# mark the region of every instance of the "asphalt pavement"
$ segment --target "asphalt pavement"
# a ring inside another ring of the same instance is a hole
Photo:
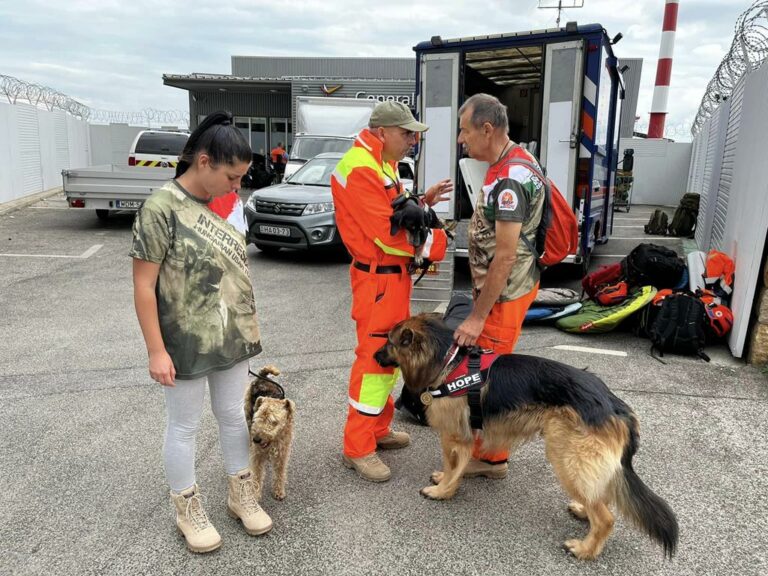
[[[250,538],[225,512],[226,484],[214,417],[206,406],[197,446],[197,475],[209,514],[225,541],[220,551],[202,557],[188,553],[176,532],[160,459],[165,417],[161,389],[148,377],[145,351],[133,309],[129,251],[131,216],[121,215],[102,223],[92,212],[69,209],[58,196],[0,216],[0,330],[0,574],[107,574],[387,575],[478,574],[762,575],[768,573],[768,426],[768,376],[731,358],[724,347],[711,350],[713,362],[667,355],[665,365],[649,357],[648,343],[625,331],[593,336],[568,335],[548,326],[525,329],[517,351],[557,359],[595,372],[636,411],[641,421],[641,445],[634,464],[640,477],[672,506],[680,523],[679,554],[670,562],[642,532],[620,518],[601,558],[587,564],[569,557],[560,546],[567,539],[586,535],[586,526],[566,513],[567,500],[545,459],[541,440],[528,444],[512,457],[506,480],[467,479],[451,502],[429,502],[418,494],[440,462],[439,440],[433,431],[396,414],[395,426],[412,434],[412,447],[382,454],[394,473],[390,483],[367,484],[341,465],[341,437],[346,407],[346,385],[354,344],[346,261],[339,256],[289,253],[268,257],[249,246],[248,252],[265,349],[250,365],[276,364],[284,371],[279,379],[297,405],[296,433],[286,500],[278,503],[267,494],[261,503],[274,520],[274,530],[264,537]],[[618,241],[599,248],[607,256]]]

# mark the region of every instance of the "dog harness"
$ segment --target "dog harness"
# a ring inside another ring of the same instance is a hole
[[[477,347],[466,348],[455,345],[448,351],[444,364],[445,369],[458,359],[458,364],[445,376],[441,385],[434,389],[430,389],[421,394],[421,400],[424,405],[429,406],[434,398],[468,396],[468,402],[470,410],[470,424],[473,429],[482,429],[483,417],[480,393],[487,380],[493,364],[499,355],[495,352]]]

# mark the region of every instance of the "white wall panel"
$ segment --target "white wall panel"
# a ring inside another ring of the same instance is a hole
[[[16,108],[8,104],[0,103],[0,202],[7,202],[15,198],[14,191],[21,189],[21,173],[18,162],[18,148],[15,144],[16,136]]]
[[[742,121],[743,99],[747,76],[744,76],[735,88],[729,100],[730,107],[725,139],[721,170],[716,204],[714,210],[711,241],[710,245],[712,249],[722,250],[726,224],[729,201],[732,186],[739,132]]]
[[[146,128],[135,126],[130,126],[126,124],[112,124],[108,125],[89,125],[89,132],[91,146],[90,161],[91,165],[106,165],[110,164],[123,166],[127,166],[129,150],[137,134]]]
[[[52,112],[26,104],[13,105],[0,102],[0,204],[61,186],[61,169],[73,167],[84,167],[89,165],[88,124],[58,110]]]
[[[762,258],[768,226],[768,181],[765,177],[766,165],[766,151],[768,147],[768,100],[764,97],[768,90],[768,63],[764,63],[760,69],[749,76],[744,87],[741,115],[748,120],[741,123],[736,146],[732,180],[725,228],[721,244],[723,250],[734,259],[736,267],[733,293],[731,303],[735,321],[729,340],[730,349],[735,356],[739,357],[743,355],[757,283],[762,267]]]
[[[629,148],[634,149],[633,185],[631,203],[636,204],[646,204],[676,206],[682,196],[687,190],[687,181],[691,163],[692,143],[676,143],[658,139],[621,139],[619,158],[623,158],[623,150]]]
[[[40,143],[40,166],[42,178],[41,190],[48,189],[58,185],[56,182],[57,146],[56,129],[57,129],[55,116],[42,110],[41,113],[37,113],[39,139]]]
[[[28,195],[36,193],[43,189],[38,117],[36,108],[26,104],[17,104],[17,114],[16,137],[22,173],[22,195]]]
[[[717,109],[710,118],[706,157],[699,212],[695,236],[698,246],[705,251],[710,249],[712,228],[717,199],[717,195],[720,177],[730,104],[726,102]]]

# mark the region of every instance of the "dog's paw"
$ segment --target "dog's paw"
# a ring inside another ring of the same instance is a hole
[[[593,560],[595,556],[592,550],[587,550],[582,541],[577,539],[570,539],[565,542],[563,548],[569,553],[579,560]]]
[[[421,495],[427,498],[434,500],[443,500],[447,499],[451,497],[451,495],[447,494],[437,486],[433,485],[424,488],[420,490]]]
[[[568,510],[572,516],[580,520],[588,520],[585,508],[582,504],[574,500],[568,504]]]
[[[279,489],[275,489],[274,491],[273,489],[273,498],[276,500],[280,501],[284,500],[286,496],[286,492],[284,489],[280,490]]]
[[[434,472],[433,472],[430,478],[431,482],[436,485],[440,483],[443,479],[444,475],[444,471],[436,471]]]

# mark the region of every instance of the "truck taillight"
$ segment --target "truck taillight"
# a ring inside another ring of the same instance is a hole
[[[70,199],[69,202],[70,207],[75,208],[84,208],[85,206],[85,200],[81,199]]]
[[[577,169],[576,197],[578,199],[586,199],[589,195],[589,172],[590,162],[588,158],[582,158],[578,160]]]
[[[130,155],[128,159],[128,165],[130,166],[134,166],[136,165],[136,161],[135,156],[131,155]]]

